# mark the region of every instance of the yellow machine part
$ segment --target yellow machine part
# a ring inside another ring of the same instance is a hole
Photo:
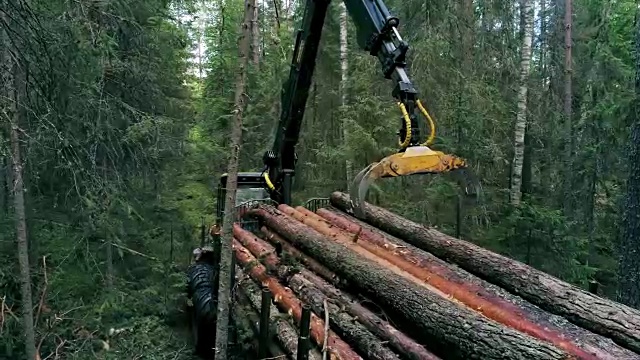
[[[372,166],[369,172],[369,176],[380,178],[403,176],[415,174],[447,172],[456,169],[467,167],[464,160],[453,155],[443,153],[439,151],[435,151],[426,146],[416,146],[407,148],[403,153],[398,153],[388,156]]]
[[[465,196],[470,196],[477,198],[480,192],[480,184],[468,168],[464,159],[432,149],[428,146],[433,142],[435,135],[435,123],[427,111],[418,99],[417,104],[419,109],[427,119],[431,130],[429,138],[422,145],[408,146],[409,140],[409,135],[399,144],[404,151],[387,156],[377,163],[371,164],[360,172],[353,181],[350,194],[352,209],[356,217],[364,218],[363,205],[368,189],[377,179],[390,177],[407,176],[417,174],[433,174],[446,173],[456,176]],[[407,126],[407,134],[411,134],[409,116],[403,104],[398,103]]]

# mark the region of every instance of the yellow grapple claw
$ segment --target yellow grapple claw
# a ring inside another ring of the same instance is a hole
[[[356,217],[364,218],[364,203],[368,189],[377,179],[390,177],[407,176],[417,174],[433,174],[446,173],[456,176],[466,196],[478,197],[480,185],[468,168],[464,160],[456,156],[433,150],[426,146],[414,146],[408,148],[403,152],[387,156],[380,161],[369,165],[356,176],[352,184],[350,196],[353,213]]]

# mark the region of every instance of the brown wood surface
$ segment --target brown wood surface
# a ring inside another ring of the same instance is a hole
[[[286,319],[282,315],[275,306],[271,303],[270,316],[270,320],[278,340],[289,355],[294,359],[297,357],[298,333],[292,324]],[[236,267],[236,274],[238,287],[251,305],[254,311],[258,312],[261,311],[261,293],[259,287],[254,283],[250,277],[246,275],[240,267]],[[309,360],[321,360],[322,358],[316,348],[309,351]]]
[[[430,352],[407,335],[390,324],[359,303],[351,296],[339,290],[315,274],[307,270],[302,270],[300,274],[326,296],[336,302],[348,313],[354,317],[365,326],[373,333],[384,341],[388,343],[390,347],[405,358],[412,360],[439,360],[440,358]]]
[[[265,239],[274,246],[278,245],[282,247],[283,251],[296,259],[305,266],[328,281],[333,284],[338,284],[340,281],[339,277],[334,273],[313,259],[297,249],[286,240],[284,239],[274,231],[264,226],[261,229]]]
[[[293,317],[298,323],[301,319],[302,309],[300,301],[291,291],[283,286],[274,278],[268,275],[266,269],[241,243],[234,239],[233,244],[234,252],[239,265],[256,281],[269,288],[274,297],[274,302],[283,310]],[[362,359],[350,346],[336,335],[333,331],[329,331],[328,336],[328,350],[334,359],[342,359],[346,360],[357,359]],[[324,326],[324,321],[320,319],[317,315],[312,313],[311,318],[311,335],[312,339],[317,345],[322,346],[325,337]]]
[[[365,203],[366,222],[440,258],[456,264],[467,271],[501,287],[552,313],[557,314],[586,329],[610,338],[619,344],[635,352],[640,353],[640,311],[616,302],[599,297],[525,264],[490,251],[466,241],[452,237],[404,218],[385,209]],[[331,196],[331,203],[339,209],[346,211],[350,208],[348,195],[340,192],[334,192]]]
[[[367,229],[348,218],[346,214],[342,215],[334,213],[325,209],[319,209],[318,214],[331,224],[358,235],[360,245],[369,244],[378,248],[377,252],[400,268],[412,274],[446,294],[456,299],[471,309],[480,313],[500,323],[544,341],[549,342],[582,359],[597,359],[596,355],[586,351],[563,334],[559,329],[549,328],[548,324],[538,324],[523,310],[475,285],[462,280],[456,273],[424,257],[420,257],[409,249],[403,248],[393,243],[379,234]]]
[[[314,312],[324,317],[328,315],[332,328],[344,339],[348,342],[361,354],[367,359],[376,360],[400,360],[400,358],[384,345],[380,339],[359,322],[334,303],[329,300],[326,295],[319,290],[314,285],[299,274],[291,276],[288,282],[289,287],[297,294],[300,299],[311,306]],[[327,302],[328,314],[325,316],[324,305],[325,299]]]
[[[334,241],[328,241],[326,236],[272,207],[262,205],[250,212],[259,217],[270,227],[338,274],[344,277],[360,290],[387,308],[402,316],[402,320],[412,324],[420,330],[412,334],[417,341],[425,344],[437,354],[448,359],[562,359],[574,358],[561,349],[504,326],[435,293],[397,274],[376,262],[363,257],[348,247]]]

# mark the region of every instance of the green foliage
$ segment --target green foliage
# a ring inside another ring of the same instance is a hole
[[[43,358],[55,352],[68,359],[137,357],[164,359],[189,359],[192,353],[183,329],[186,325],[175,323],[183,302],[184,270],[202,216],[212,212],[213,200],[200,164],[206,164],[201,147],[215,153],[217,146],[187,135],[195,114],[193,94],[187,85],[188,28],[174,20],[166,1],[121,1],[78,4],[58,1],[34,1],[29,9],[17,7],[15,14],[31,42],[18,42],[19,56],[30,76],[25,91],[27,106],[22,122],[30,249],[37,317],[37,338]],[[0,252],[5,258],[0,267],[0,293],[14,314],[20,314],[20,303],[11,216],[0,209]],[[18,322],[12,320],[4,323],[2,355],[20,359],[23,347]],[[132,334],[115,339],[107,339],[111,327],[131,328]],[[109,341],[110,349],[104,350],[101,341]]]
[[[43,358],[58,349],[69,359],[136,357],[152,359],[187,359],[190,355],[182,311],[184,267],[199,234],[198,226],[212,223],[216,206],[215,189],[220,174],[226,171],[229,132],[237,61],[237,38],[245,4],[242,0],[190,1],[94,1],[75,3],[58,0],[37,0],[17,13],[25,41],[17,41],[18,55],[28,74],[22,128],[34,297],[38,302],[45,287],[44,306],[33,304],[41,314],[36,327]],[[445,175],[382,180],[371,188],[369,201],[453,235],[460,215],[462,237],[581,286],[595,278],[606,296],[615,294],[619,202],[624,195],[625,164],[624,152],[633,115],[633,27],[636,4],[630,0],[611,2],[585,0],[575,1],[572,140],[563,136],[564,57],[562,7],[546,0],[544,12],[537,12],[528,100],[530,189],[519,209],[509,206],[508,195],[521,40],[518,3],[513,1],[464,2],[444,0],[431,2],[387,1],[390,10],[401,18],[400,34],[410,43],[409,74],[437,125],[434,148],[466,157],[484,185],[483,202],[457,210],[458,190]],[[340,93],[339,6],[333,1],[325,27],[300,138],[293,200],[298,203],[348,188],[345,163],[349,159],[355,172],[397,150],[400,113],[391,94],[393,83],[382,76],[379,61],[357,46],[354,24],[349,19],[347,103],[342,107]],[[260,8],[259,68],[250,65],[240,171],[260,170],[262,154],[271,147],[280,113],[281,86],[288,76],[295,35],[304,9],[301,1],[277,1],[278,19],[273,5]],[[16,315],[21,307],[12,215],[6,197],[0,197],[0,296]],[[0,354],[17,359],[22,355],[21,323],[10,316],[4,324]],[[564,194],[562,187],[564,158],[572,160],[572,193]],[[127,328],[132,332],[108,339],[109,351],[102,349],[111,328]],[[0,161],[8,158],[6,135],[0,135]],[[196,58],[200,38],[206,47],[201,59]],[[561,208],[567,195],[572,201],[572,211]],[[564,143],[573,141],[573,153],[564,153]],[[46,285],[42,257],[46,257]]]

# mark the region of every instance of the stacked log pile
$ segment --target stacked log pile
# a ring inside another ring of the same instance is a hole
[[[261,231],[252,234],[235,224],[233,246],[236,259],[239,286],[250,298],[256,294],[256,283],[272,292],[274,305],[272,320],[276,337],[291,360],[295,358],[295,332],[301,319],[303,303],[312,308],[310,338],[315,347],[310,358],[326,355],[333,359],[640,359],[640,312],[586,292],[523,264],[405,219],[384,209],[366,203],[366,221],[359,221],[349,214],[349,197],[342,192],[331,195],[331,205],[313,212],[301,207],[259,205],[245,214],[261,221]]]

